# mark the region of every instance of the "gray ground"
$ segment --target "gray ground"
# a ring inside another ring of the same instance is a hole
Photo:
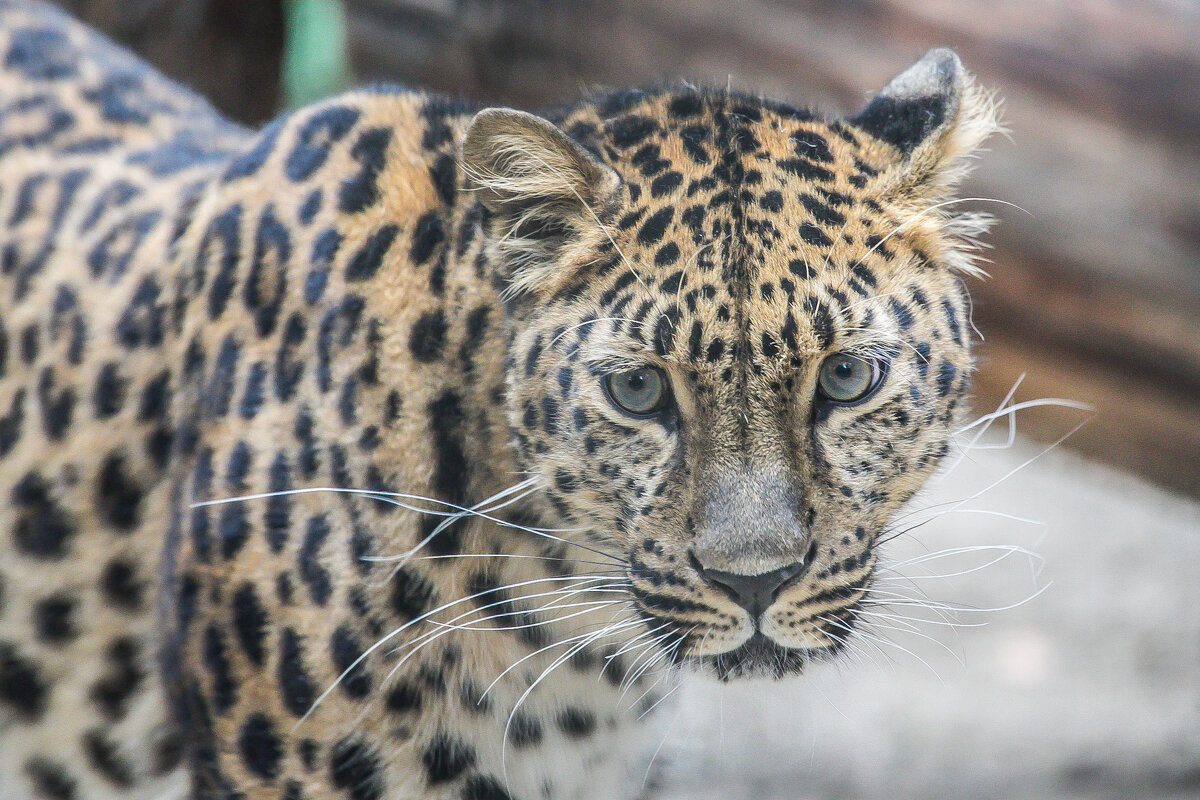
[[[1018,545],[1037,552],[1040,561],[1015,553],[997,563],[957,577],[919,577],[963,572],[1004,554],[995,550],[953,555],[899,568],[912,582],[897,581],[888,589],[959,606],[983,609],[1011,607],[1042,589],[1042,593],[1013,609],[955,614],[958,622],[986,624],[958,629],[935,623],[937,614],[907,606],[887,612],[924,617],[917,633],[875,629],[895,645],[860,640],[861,656],[786,682],[721,686],[696,679],[684,683],[678,708],[662,715],[674,723],[660,755],[666,765],[663,800],[862,800],[912,798],[1007,800],[1110,798],[1200,798],[1200,506],[1113,471],[1084,462],[1060,449],[1047,454],[964,506],[1041,520],[1041,526],[965,510],[943,515],[890,547],[892,563],[951,548],[975,545]],[[925,500],[930,504],[969,497],[1040,452],[1042,446],[1019,440],[1011,449],[978,451],[934,485]]]

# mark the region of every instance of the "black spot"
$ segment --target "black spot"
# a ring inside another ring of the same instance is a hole
[[[27,365],[31,365],[37,358],[39,351],[39,338],[40,334],[38,325],[35,323],[27,326],[23,329],[20,341],[21,360]]]
[[[290,530],[290,520],[291,498],[285,492],[291,488],[290,469],[287,453],[283,450],[279,450],[269,469],[268,491],[274,494],[267,499],[263,522],[264,534],[273,553],[279,553],[283,548]]]
[[[476,775],[467,779],[463,787],[462,800],[512,800],[511,796],[507,793],[493,777]]]
[[[102,462],[96,484],[96,505],[99,514],[109,525],[123,531],[130,531],[137,525],[139,518],[139,507],[143,496],[142,489],[128,474],[124,454],[114,452],[109,454]]]
[[[430,609],[436,593],[431,583],[418,573],[406,567],[402,567],[395,572],[392,580],[391,603],[394,611],[401,618],[407,621],[415,620]]]
[[[301,225],[310,225],[320,210],[323,199],[322,191],[318,188],[313,190],[306,198],[298,211],[298,220]]]
[[[262,166],[273,151],[275,143],[282,129],[283,120],[277,120],[263,129],[258,139],[251,148],[234,160],[229,166],[223,176],[223,180],[227,182],[252,175]]]
[[[241,727],[238,737],[238,747],[244,764],[249,772],[268,780],[273,780],[278,776],[280,759],[282,754],[282,746],[273,724],[267,716],[261,713],[254,713],[249,716]]]
[[[305,280],[304,293],[305,301],[311,305],[316,303],[323,295],[328,279],[328,275],[342,243],[343,237],[337,230],[330,228],[321,232],[314,240],[309,260],[311,265],[311,270]]]
[[[147,276],[140,282],[129,303],[122,313],[115,330],[117,341],[126,348],[131,349],[142,346],[157,347],[162,343],[164,334],[164,308],[159,302],[161,290],[153,276]]]
[[[255,665],[261,667],[266,659],[265,643],[267,615],[252,584],[247,582],[237,589],[232,598],[233,625],[237,638],[248,659]]]
[[[111,279],[119,278],[125,273],[142,243],[161,218],[161,213],[157,211],[150,211],[131,218],[113,227],[96,245],[87,255],[87,260],[93,276],[97,278],[104,275]]]
[[[232,671],[226,646],[222,633],[216,625],[210,624],[205,631],[202,656],[204,665],[211,680],[211,693],[212,701],[218,713],[223,713],[229,710],[236,701],[237,685]]]
[[[248,444],[243,440],[238,440],[232,447],[228,458],[225,478],[227,487],[230,491],[238,492],[246,490],[246,478],[251,467],[253,459],[253,452]]]
[[[119,755],[119,747],[101,731],[93,730],[84,734],[82,741],[84,752],[93,769],[111,783],[121,788],[133,787],[133,767]]]
[[[455,202],[457,169],[454,156],[444,152],[436,158],[430,169],[430,178],[443,204],[451,207]]]
[[[359,110],[341,106],[335,106],[320,111],[305,122],[297,134],[296,143],[285,161],[285,172],[292,181],[299,182],[307,180],[324,164],[329,155],[332,145],[341,140],[352,128],[359,118]]]
[[[815,275],[815,273],[805,260],[794,259],[789,262],[789,270],[799,278],[806,280],[812,279]]]
[[[546,396],[542,398],[540,405],[542,411],[543,427],[547,434],[554,436],[557,432],[558,416],[558,402],[552,397]]]
[[[783,206],[783,199],[782,194],[778,191],[772,190],[766,192],[760,197],[759,202],[760,207],[769,212],[778,212],[782,210]]]
[[[648,246],[658,243],[662,238],[674,215],[674,210],[673,206],[667,206],[654,213],[643,223],[637,235],[638,242]]]
[[[210,374],[205,393],[204,410],[209,417],[221,417],[228,413],[234,389],[234,379],[240,352],[240,346],[232,333],[225,337]]]
[[[467,744],[444,733],[438,733],[428,745],[422,756],[429,783],[435,785],[456,779],[475,762],[476,754]]]
[[[285,403],[291,399],[303,374],[304,362],[302,358],[295,358],[295,353],[306,336],[306,326],[302,315],[298,311],[290,316],[280,337],[280,343],[275,360],[275,389],[277,397]]]
[[[307,587],[311,599],[320,606],[325,605],[332,590],[329,573],[320,562],[319,551],[331,532],[327,518],[323,515],[313,515],[308,521],[303,542],[298,555],[300,577]]]
[[[906,330],[910,328],[914,320],[910,309],[903,303],[893,298],[889,301],[891,309],[901,330]]]
[[[805,159],[795,158],[778,161],[778,166],[788,172],[802,179],[811,181],[826,182],[833,180],[834,174],[829,170]]]
[[[139,649],[136,641],[128,637],[121,637],[112,642],[106,652],[106,672],[92,687],[89,693],[89,697],[109,719],[114,721],[122,719],[127,711],[129,700],[137,690],[145,676],[145,672],[139,664]]]
[[[76,800],[77,782],[71,777],[64,766],[60,764],[41,757],[34,757],[25,763],[24,771],[31,781],[35,793],[46,800]]]
[[[804,158],[823,163],[833,162],[833,156],[825,139],[819,134],[811,130],[801,130],[793,133],[790,137],[797,155]]]
[[[959,321],[957,310],[948,300],[943,300],[942,306],[945,313],[951,335],[960,344],[964,343],[962,327]]]
[[[348,793],[351,800],[380,800],[384,790],[383,781],[380,774],[381,764],[377,754],[361,742],[353,738],[345,738],[336,743],[331,750],[330,761],[330,778],[335,787]]]
[[[72,77],[77,74],[76,61],[77,57],[68,37],[63,31],[49,28],[21,28],[11,31],[11,45],[3,63],[6,68],[19,71],[25,79],[33,81],[53,81]]]
[[[0,457],[8,454],[16,443],[20,436],[21,428],[24,418],[24,407],[25,389],[18,389],[13,396],[8,413],[0,418]]]
[[[673,170],[657,176],[651,183],[650,190],[651,196],[656,198],[674,191],[682,183],[682,174]]]
[[[247,310],[254,316],[257,333],[261,337],[267,337],[274,329],[287,289],[287,267],[291,254],[291,240],[287,227],[282,224],[275,215],[272,207],[268,205],[262,212],[255,234],[255,245],[243,291],[243,301]]]
[[[725,349],[725,344],[721,338],[714,338],[710,343],[706,352],[706,359],[710,362],[717,362],[722,356]]]
[[[360,281],[372,278],[380,267],[398,232],[398,227],[392,223],[383,226],[373,233],[364,244],[350,259],[347,265],[345,273],[347,280],[354,281]]]
[[[412,327],[409,342],[410,351],[418,361],[428,363],[437,359],[440,355],[444,344],[447,327],[444,311],[440,308],[433,311],[424,312]]]
[[[338,685],[349,697],[361,699],[369,694],[371,687],[371,678],[366,668],[365,660],[359,660],[363,653],[363,649],[348,627],[343,625],[336,628],[331,638],[331,656],[339,675],[343,675]]]
[[[667,266],[676,262],[680,255],[679,247],[673,242],[669,242],[661,247],[655,255],[655,262],[656,266]]]
[[[74,390],[69,386],[55,392],[55,371],[53,366],[45,366],[40,373],[37,392],[42,411],[43,428],[48,438],[57,441],[63,438],[71,423],[74,405],[76,400]]]
[[[957,370],[954,365],[947,361],[943,361],[939,366],[937,377],[937,384],[939,395],[943,397],[947,396],[952,389],[957,375]]]
[[[590,735],[596,727],[596,720],[593,713],[584,709],[568,708],[558,713],[557,722],[560,729],[570,738],[580,738]]]
[[[386,151],[392,135],[388,128],[376,127],[364,131],[358,138],[350,153],[353,158],[360,163],[361,169],[357,175],[343,182],[339,190],[339,209],[345,213],[356,213],[363,210],[375,202],[378,196],[377,180],[386,162]]]
[[[639,143],[657,129],[657,123],[653,119],[637,115],[629,115],[609,121],[606,125],[612,143],[618,147],[629,147]]]
[[[259,361],[252,364],[247,373],[242,398],[238,408],[238,414],[245,419],[252,419],[259,411],[264,401],[264,386],[267,374],[267,365],[263,362]]]
[[[931,350],[930,345],[926,342],[921,342],[916,345],[915,352],[915,360],[918,371],[921,378],[925,378],[927,375]]]
[[[806,222],[799,225],[799,232],[800,236],[804,241],[814,245],[827,247],[832,245],[831,241],[818,226]]]
[[[661,356],[667,356],[673,349],[676,330],[680,317],[680,313],[677,307],[673,306],[658,316],[655,327],[653,340],[656,352]]]
[[[802,204],[813,216],[817,222],[828,225],[843,225],[846,221],[845,216],[817,198],[808,194],[801,194],[799,198]]]
[[[442,219],[436,211],[429,211],[422,215],[416,222],[413,230],[410,257],[415,266],[424,264],[431,256],[435,250],[445,239],[445,233]]]
[[[518,748],[534,746],[541,742],[544,734],[542,724],[535,718],[525,713],[518,713],[513,716],[509,724],[508,733],[509,742]]]
[[[294,716],[300,717],[307,713],[311,708],[316,696],[315,686],[306,669],[300,636],[290,627],[285,627],[280,636],[280,650],[277,675],[284,707]]]
[[[218,522],[218,536],[221,543],[222,556],[227,560],[234,558],[241,550],[248,538],[249,532],[249,523],[246,518],[246,507],[238,502],[222,506]]]
[[[104,601],[114,606],[133,610],[142,607],[144,583],[138,579],[136,563],[119,558],[109,562],[101,573],[99,585]]]
[[[12,644],[0,641],[0,701],[10,706],[20,715],[28,719],[35,719],[43,713],[49,689],[36,662],[23,657]]]
[[[66,514],[52,495],[50,485],[36,472],[29,472],[13,487],[11,499],[19,514],[13,530],[13,535],[18,551],[33,557],[44,558],[61,558],[67,554],[68,541],[76,533]]]
[[[240,240],[239,229],[242,211],[241,205],[234,205],[225,212],[213,219],[200,246],[200,260],[207,261],[211,256],[210,249],[214,247],[218,248],[218,262],[217,271],[210,284],[208,309],[210,318],[217,319],[224,312],[235,285],[240,248]]]
[[[423,697],[419,689],[411,683],[401,680],[389,691],[384,704],[390,713],[401,714],[417,711],[422,707]]]
[[[56,645],[74,637],[77,633],[72,617],[76,607],[76,600],[64,594],[55,594],[43,599],[37,603],[34,609],[34,626],[39,639],[52,645]]]
[[[469,473],[469,463],[466,455],[465,434],[465,416],[459,395],[447,389],[428,405],[429,430],[433,445],[434,461],[433,487],[444,501],[460,506],[466,505],[466,489]],[[460,531],[457,526],[449,526],[429,543],[428,547],[432,555],[447,555],[458,551]]]
[[[120,375],[118,365],[114,362],[106,362],[100,369],[93,394],[93,401],[96,418],[104,419],[114,416],[121,410],[125,399],[126,388],[128,381]]]

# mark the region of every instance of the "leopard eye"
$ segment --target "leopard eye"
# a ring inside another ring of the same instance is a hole
[[[882,381],[883,369],[879,361],[840,352],[833,354],[825,359],[820,368],[818,378],[818,391],[820,396],[833,403],[848,404],[864,399],[878,388]]]
[[[666,375],[661,369],[654,367],[641,367],[630,370],[610,373],[602,379],[609,399],[620,409],[635,416],[649,416],[664,408],[669,398],[669,385]]]

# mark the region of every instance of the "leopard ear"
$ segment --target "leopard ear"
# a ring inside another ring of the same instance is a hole
[[[901,183],[912,189],[924,189],[935,194],[958,183],[968,171],[967,159],[987,137],[999,129],[996,103],[991,93],[979,88],[953,51],[940,47],[927,52],[921,59],[897,76],[860,112],[849,120],[859,127],[896,148],[902,156],[903,164],[899,177]]]
[[[502,260],[511,294],[548,287],[574,257],[583,255],[603,240],[601,216],[621,185],[618,176],[552,123],[537,116],[508,108],[490,108],[479,112],[470,123],[462,143],[461,164],[468,186],[492,215],[495,234],[494,243]]]

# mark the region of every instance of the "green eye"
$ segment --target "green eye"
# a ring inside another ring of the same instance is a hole
[[[825,359],[820,368],[818,379],[818,391],[822,397],[835,403],[848,404],[861,400],[873,392],[881,382],[882,370],[880,363],[872,359],[866,359],[846,353],[835,353]]]
[[[648,416],[662,409],[666,404],[669,395],[667,378],[661,369],[653,367],[640,367],[635,369],[607,374],[603,379],[609,398],[617,407],[630,414],[637,416]]]

